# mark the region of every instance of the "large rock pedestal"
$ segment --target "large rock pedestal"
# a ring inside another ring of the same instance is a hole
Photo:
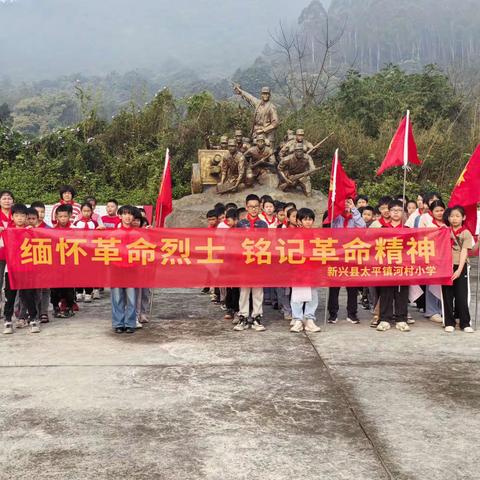
[[[320,226],[323,213],[327,207],[327,198],[321,193],[314,190],[311,197],[307,197],[299,190],[295,192],[285,192],[266,186],[258,185],[251,189],[238,192],[221,195],[217,194],[214,187],[200,194],[195,194],[187,196],[173,202],[173,213],[166,219],[166,226],[172,228],[195,228],[206,227],[207,223],[206,218],[207,211],[213,208],[216,203],[220,202],[225,204],[231,202],[235,203],[240,207],[245,207],[245,197],[251,193],[255,193],[260,197],[267,194],[276,200],[284,202],[294,202],[298,208],[305,207],[310,208],[316,213],[316,225]]]

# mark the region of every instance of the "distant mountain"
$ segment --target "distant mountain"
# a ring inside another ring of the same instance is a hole
[[[168,59],[175,59],[204,76],[226,76],[240,66],[248,64],[261,52],[269,37],[269,31],[275,28],[280,19],[295,21],[304,5],[290,0],[227,0],[177,0],[173,2],[168,0],[18,0],[14,2],[0,2],[0,73],[18,79],[53,78],[57,76],[79,72],[89,75],[99,75],[114,71],[124,72],[136,69],[146,68],[158,73],[160,65]]]

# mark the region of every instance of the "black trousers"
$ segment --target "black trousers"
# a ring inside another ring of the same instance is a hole
[[[239,305],[240,289],[238,288],[227,288],[226,291],[225,305],[227,309],[227,310],[231,310],[235,312],[239,312]]]
[[[36,289],[25,289],[18,291],[20,298],[27,310],[29,320],[31,321],[35,320],[37,316],[36,297]],[[5,298],[6,300],[4,309],[5,321],[7,322],[11,322],[14,312],[15,301],[17,294],[17,290],[11,290],[8,273],[5,273]]]
[[[328,307],[328,311],[331,316],[337,316],[339,309],[339,305],[338,301],[339,297],[340,287],[329,287]],[[356,316],[358,308],[357,305],[357,299],[358,287],[346,287],[347,291],[347,313],[350,317],[351,315]]]
[[[392,323],[395,317],[395,322],[406,322],[408,313],[408,304],[409,286],[392,286],[388,287],[380,287],[380,320]]]
[[[445,326],[451,326],[455,327],[455,313],[457,314],[460,321],[460,328],[463,329],[470,326],[470,315],[468,305],[468,279],[467,266],[465,265],[459,278],[454,281],[452,286],[442,286],[442,290],[444,303],[444,318]],[[458,267],[459,266],[454,266],[454,272]]]
[[[74,302],[74,288],[60,288],[58,289],[51,289],[51,302],[53,306],[54,310],[58,310],[59,306],[60,299],[65,299],[67,308],[72,309]]]

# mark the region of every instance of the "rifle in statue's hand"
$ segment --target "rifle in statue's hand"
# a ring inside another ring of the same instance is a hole
[[[318,167],[314,169],[299,174],[293,175],[290,177],[288,177],[289,182],[285,182],[279,185],[279,188],[283,190],[289,186],[292,186],[296,184],[302,179],[308,176],[310,176],[322,170],[323,167]]]
[[[309,155],[314,152],[327,140],[335,133],[333,132],[331,133],[321,141],[311,148],[307,153]]]

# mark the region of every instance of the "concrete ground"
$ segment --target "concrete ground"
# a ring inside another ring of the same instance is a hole
[[[382,334],[368,327],[369,313],[361,311],[362,324],[353,326],[342,321],[317,334],[292,334],[277,312],[266,306],[266,332],[235,332],[218,307],[196,290],[157,290],[153,319],[144,329],[131,336],[111,333],[108,298],[83,307],[73,319],[55,319],[37,335],[21,330],[0,339],[0,479],[119,480],[127,479],[290,480],[314,479],[337,480],[415,479],[424,480],[480,479],[480,334],[449,334],[412,311],[417,322],[410,334],[391,330]],[[323,319],[323,301],[317,315]]]

